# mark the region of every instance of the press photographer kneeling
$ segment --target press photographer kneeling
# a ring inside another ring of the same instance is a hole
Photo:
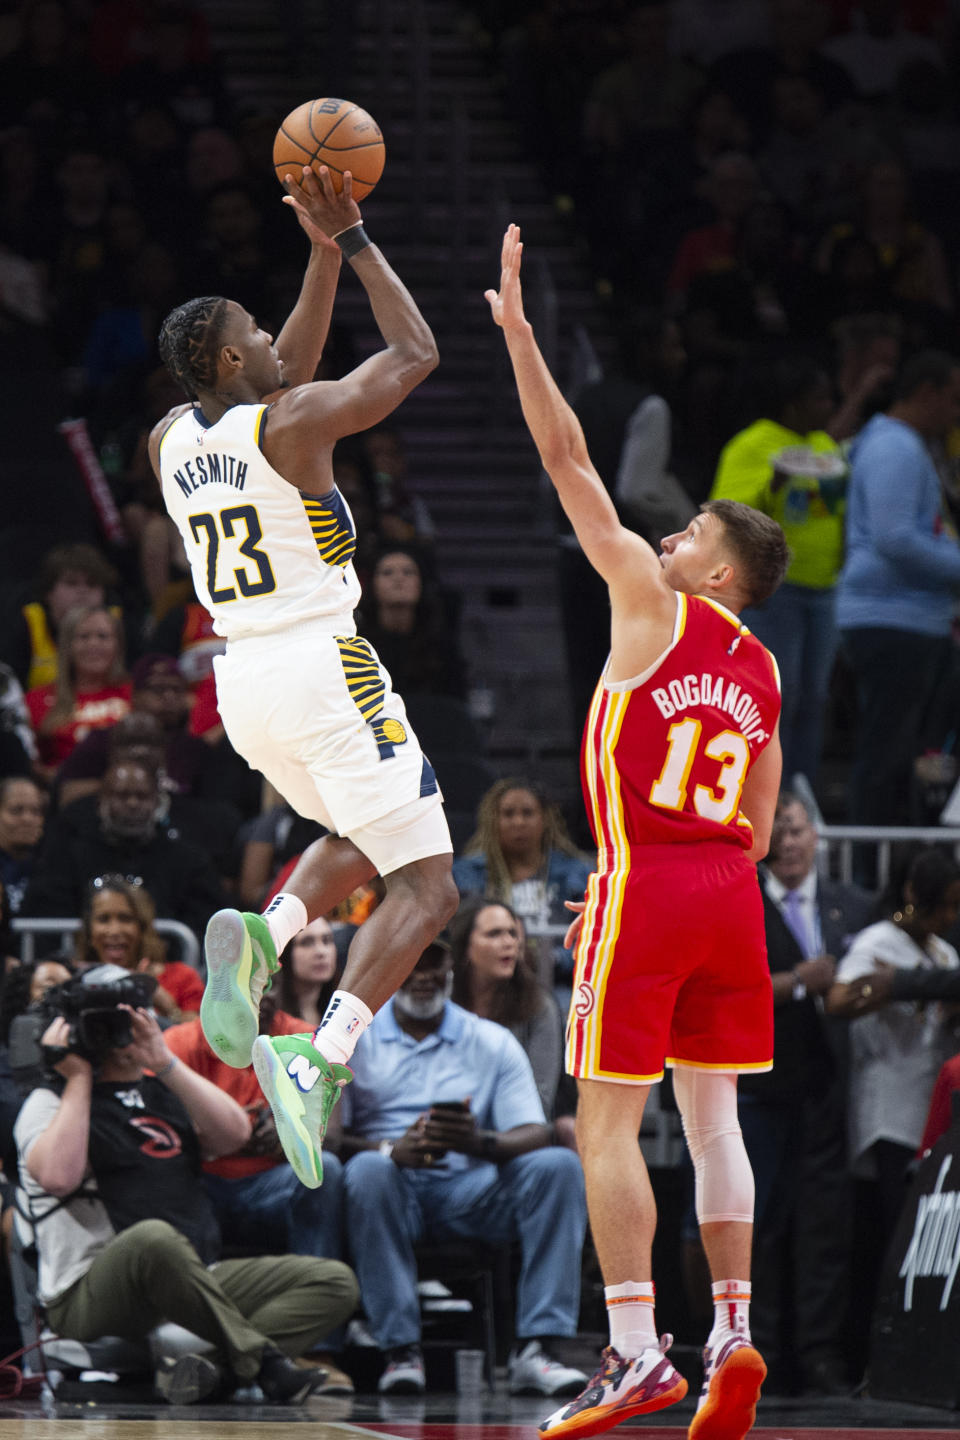
[[[301,1355],[353,1313],[358,1293],[353,1273],[341,1262],[291,1254],[219,1261],[219,1233],[200,1175],[201,1159],[234,1151],[248,1139],[250,1121],[234,1100],[171,1056],[149,1004],[155,980],[114,967],[101,967],[50,991],[44,999],[49,1019],[40,1041],[50,1078],[27,1097],[15,1126],[20,1175],[19,1207],[29,1221],[38,1257],[38,1298],[59,1335],[83,1341],[106,1335],[144,1337],[163,1321],[175,1322],[215,1347],[212,1357],[196,1354],[162,1361],[156,1373],[157,1390],[172,1404],[183,1404],[257,1383],[270,1403],[299,1402],[325,1377],[323,1370],[299,1368],[287,1357]]]

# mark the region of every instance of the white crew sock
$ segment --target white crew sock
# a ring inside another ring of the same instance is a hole
[[[712,1284],[712,1293],[714,1305],[714,1324],[707,1342],[714,1354],[732,1335],[738,1335],[750,1341],[749,1312],[751,1293],[751,1282],[732,1279]]]
[[[302,900],[294,894],[287,892],[278,892],[262,913],[262,917],[267,925],[279,956],[289,943],[308,923],[308,912]]]
[[[374,1015],[362,1000],[344,990],[336,990],[332,996],[319,1026],[312,1037],[312,1045],[331,1063],[347,1064],[360,1037],[372,1021]]]
[[[635,1359],[643,1349],[658,1346],[654,1315],[655,1291],[653,1282],[625,1282],[618,1285],[603,1287],[610,1331],[610,1343],[623,1358]]]

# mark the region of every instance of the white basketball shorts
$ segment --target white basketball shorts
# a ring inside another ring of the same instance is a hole
[[[230,742],[252,767],[261,772],[297,812],[352,840],[384,876],[410,861],[453,851],[436,777],[411,728],[402,702],[370,643],[350,632],[352,622],[339,618],[337,635],[330,633],[330,621],[310,621],[281,632],[229,641],[225,654],[214,659],[219,712]]]

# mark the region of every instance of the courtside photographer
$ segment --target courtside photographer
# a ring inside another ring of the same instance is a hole
[[[155,981],[111,966],[102,966],[49,991],[44,1000],[48,1021],[39,1041],[51,1077],[27,1096],[14,1129],[19,1159],[18,1221],[24,1245],[36,1245],[39,1298],[51,1327],[62,1336],[84,1341],[107,1335],[144,1337],[165,1321],[175,1322],[199,1338],[196,1352],[161,1359],[154,1376],[158,1392],[172,1404],[188,1403],[256,1384],[271,1403],[299,1402],[324,1380],[325,1371],[298,1367],[289,1357],[301,1355],[352,1314],[357,1298],[356,1281],[346,1264],[299,1255],[220,1260],[220,1234],[201,1179],[201,1160],[238,1149],[249,1137],[249,1120],[237,1102],[171,1055],[149,1003]]]

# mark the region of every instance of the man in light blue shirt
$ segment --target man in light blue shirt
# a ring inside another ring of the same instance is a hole
[[[516,1320],[517,1343],[509,1364],[510,1389],[554,1396],[579,1393],[588,1378],[551,1355],[552,1339],[577,1334],[581,1255],[586,1223],[584,1183],[579,1159],[572,1151],[553,1145],[528,1058],[508,1029],[451,1003],[452,965],[447,946],[434,941],[397,994],[377,1015],[352,1056],[354,1078],[342,1098],[344,1177],[348,1234],[370,1330],[388,1359],[378,1387],[382,1393],[421,1392],[425,1387],[414,1245],[428,1235],[432,1240],[473,1239],[495,1244],[520,1243],[521,1258]]]
[[[960,421],[960,360],[946,353],[929,350],[913,357],[902,369],[891,410],[872,419],[854,442],[847,504],[846,559],[838,584],[838,620],[844,649],[856,681],[858,709],[856,748],[850,786],[851,821],[867,825],[904,824],[910,820],[910,779],[932,699],[949,661],[951,625],[960,588],[960,545],[942,497],[941,482],[930,447]]]

